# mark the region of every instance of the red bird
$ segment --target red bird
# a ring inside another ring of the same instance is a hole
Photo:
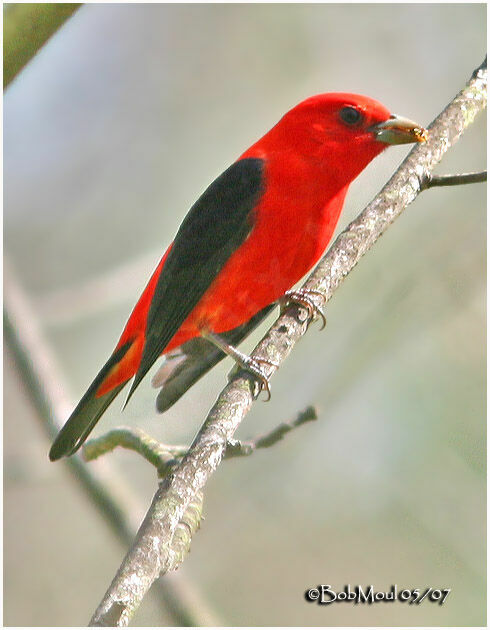
[[[416,123],[391,114],[382,104],[368,97],[344,93],[328,93],[308,98],[285,114],[278,123],[214,181],[191,208],[137,303],[114,351],[89,388],[53,443],[49,456],[52,461],[71,454],[81,446],[105,410],[127,382],[134,376],[128,399],[159,356],[165,354],[167,359],[155,384],[164,386],[156,402],[160,411],[167,409],[199,377],[228,353],[245,365],[260,379],[260,365],[250,363],[230,345],[239,343],[285,293],[312,268],[326,248],[336,227],[349,185],[371,161],[389,145],[425,141],[426,131]]]

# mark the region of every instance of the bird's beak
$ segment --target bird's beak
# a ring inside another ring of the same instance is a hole
[[[428,132],[425,128],[410,120],[393,114],[388,120],[377,124],[371,127],[370,130],[374,134],[377,141],[392,145],[427,141],[428,137]]]

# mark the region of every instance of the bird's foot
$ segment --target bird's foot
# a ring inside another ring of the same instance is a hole
[[[314,296],[321,298],[322,305],[325,303],[325,297],[322,292],[313,290],[299,288],[301,289],[291,290],[287,291],[280,300],[281,312],[285,309],[288,304],[293,303],[298,304],[306,309],[308,313],[308,319],[312,320],[318,318],[322,319],[321,331],[326,325],[326,318],[321,308],[314,299]]]
[[[253,357],[240,353],[240,357],[234,357],[237,364],[236,368],[229,374],[233,375],[238,370],[242,369],[252,375],[259,385],[259,393],[263,390],[267,393],[267,397],[266,401],[269,401],[271,397],[270,384],[269,378],[261,365],[262,363],[274,367],[278,368],[278,363],[266,359]]]
[[[229,356],[234,359],[237,365],[230,373],[230,376],[235,375],[240,368],[251,374],[259,384],[259,394],[262,389],[266,391],[268,395],[267,402],[271,397],[269,378],[261,365],[262,363],[277,368],[278,364],[268,359],[262,358],[251,357],[243,353],[233,346],[227,343],[218,335],[208,330],[202,330],[201,335],[215,345]]]

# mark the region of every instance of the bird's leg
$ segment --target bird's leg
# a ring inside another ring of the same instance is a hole
[[[320,296],[322,299],[322,303],[325,303],[325,296],[321,292],[313,290],[298,288],[300,289],[286,291],[284,295],[280,300],[281,313],[289,303],[295,303],[304,307],[308,312],[308,318],[311,319],[318,317],[322,320],[322,325],[320,329],[321,331],[326,325],[326,318],[321,308],[317,305],[312,296]]]
[[[269,380],[259,363],[264,363],[278,368],[278,364],[267,359],[257,358],[253,358],[243,353],[223,340],[220,336],[208,329],[201,329],[201,336],[212,343],[229,356],[234,359],[238,366],[252,374],[258,381],[260,385],[260,389],[264,389],[268,395],[268,401],[271,397],[269,384]]]

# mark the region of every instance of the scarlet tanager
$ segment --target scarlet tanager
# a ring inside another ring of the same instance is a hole
[[[165,410],[199,377],[228,353],[261,378],[260,365],[250,363],[231,346],[239,343],[285,293],[312,268],[326,248],[336,227],[349,185],[369,163],[389,145],[425,141],[427,132],[415,123],[390,113],[382,104],[368,97],[345,93],[327,93],[308,98],[286,113],[274,127],[247,150],[206,189],[190,210],[139,299],[113,352],[58,435],[49,453],[51,461],[74,453],[85,440],[105,410],[129,380],[135,376],[128,399],[160,354],[168,359],[153,382],[163,388],[157,399],[158,410]]]

